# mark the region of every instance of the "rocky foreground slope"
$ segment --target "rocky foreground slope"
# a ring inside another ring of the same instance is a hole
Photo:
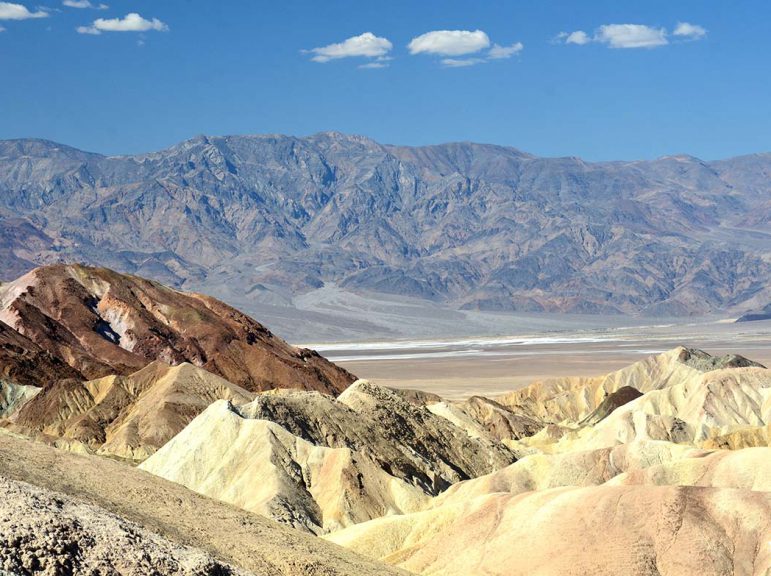
[[[185,488],[110,459],[68,453],[0,431],[0,525],[10,525],[11,531],[0,531],[0,568],[4,560],[12,571],[18,566],[17,557],[24,567],[37,560],[39,567],[48,566],[50,571],[19,570],[21,574],[60,574],[69,572],[50,569],[53,555],[60,564],[70,563],[76,574],[91,574],[95,570],[105,574],[207,574],[221,576],[228,573],[227,565],[240,567],[238,574],[289,576],[355,576],[405,574],[400,570],[375,562],[257,515],[246,512],[196,494]],[[49,554],[47,547],[51,542],[59,546]],[[122,549],[106,549],[111,544],[127,546]],[[86,539],[72,543],[74,537],[79,535]],[[90,538],[94,539],[94,547],[86,547]]]
[[[330,283],[352,290],[411,296],[471,309],[668,314],[700,314],[729,309],[745,312],[771,302],[769,171],[771,155],[761,154],[712,162],[682,155],[649,161],[588,163],[578,158],[541,158],[507,147],[462,143],[414,148],[382,145],[364,137],[324,133],[304,138],[275,135],[214,137],[200,136],[156,153],[110,158],[42,140],[0,140],[0,278],[8,280],[39,265],[62,261],[94,262],[228,300],[237,285],[246,302],[290,303],[287,288],[297,295]]]
[[[119,573],[184,575],[189,576],[247,576],[247,572],[217,561],[205,552],[176,544],[154,534],[135,523],[129,522],[98,507],[80,502],[62,494],[39,488],[24,482],[19,482],[0,477],[0,571],[12,574],[41,574],[50,575],[94,572],[109,569]]]

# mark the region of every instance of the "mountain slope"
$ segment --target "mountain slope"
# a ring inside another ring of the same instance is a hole
[[[62,360],[48,352],[0,320],[0,380],[22,385],[39,387],[62,378],[75,378],[79,376],[78,372]]]
[[[190,362],[251,391],[283,387],[314,389],[337,394],[355,379],[352,375],[311,351],[292,347],[251,318],[211,297],[177,291],[139,277],[124,275],[102,268],[92,268],[79,265],[55,265],[36,269],[11,283],[0,286],[0,319],[40,348],[67,363],[73,370],[61,370],[61,377],[74,376],[91,379],[115,374],[127,375],[158,359],[173,364]]]
[[[363,137],[326,133],[303,138],[268,136],[197,137],[157,153],[109,158],[38,140],[0,141],[0,219],[6,232],[0,235],[0,253],[7,254],[0,276],[11,277],[34,264],[73,260],[97,263],[245,303],[286,301],[286,287],[297,295],[330,283],[351,290],[414,296],[472,309],[669,314],[699,314],[729,309],[743,312],[771,299],[771,238],[768,233],[771,154],[762,154],[709,163],[682,155],[645,162],[588,163],[576,158],[539,158],[505,147],[461,143],[415,148],[385,146]]]

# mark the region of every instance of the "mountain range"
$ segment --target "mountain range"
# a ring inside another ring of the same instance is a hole
[[[765,306],[771,299],[771,153],[707,162],[688,156],[672,156],[650,161],[588,163],[578,158],[541,158],[510,148],[469,143],[416,147],[382,145],[368,138],[331,132],[303,138],[275,135],[214,137],[200,136],[159,152],[129,156],[104,156],[41,140],[0,140],[0,278],[9,280],[41,264],[75,261],[102,265],[158,280],[178,288],[207,292],[253,313],[259,303],[291,307],[294,298],[331,285],[352,293],[412,297],[463,310],[694,315],[729,311],[738,315]]]

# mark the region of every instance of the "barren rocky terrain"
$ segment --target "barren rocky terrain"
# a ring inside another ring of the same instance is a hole
[[[226,402],[215,403],[140,467],[202,493],[282,521],[318,534],[384,515],[418,510],[428,497],[438,493],[457,481],[476,477],[514,462],[514,453],[504,446],[487,438],[469,438],[464,429],[420,406],[416,406],[394,392],[358,380],[336,399],[311,392],[281,392],[258,396],[253,402],[236,407]]]
[[[27,518],[23,521],[35,526],[50,518],[48,503],[66,509],[77,523],[89,523],[99,536],[117,526],[124,526],[113,537],[119,540],[122,530],[132,530],[132,524],[144,527],[132,536],[136,545],[144,540],[156,540],[149,545],[158,550],[162,561],[166,561],[168,554],[184,555],[190,547],[204,560],[208,554],[222,563],[230,563],[252,573],[285,576],[317,575],[323,576],[404,574],[382,564],[369,562],[357,555],[264,518],[198,495],[183,487],[106,458],[73,454],[24,439],[0,431],[0,475],[3,479],[4,494],[0,517],[11,526],[21,510]],[[36,539],[46,537],[36,530],[34,538],[23,540],[12,550],[14,555],[39,556],[41,563],[49,557],[37,551]],[[140,574],[133,566],[118,572],[119,564],[99,567],[107,573]],[[63,558],[79,561],[77,550],[64,550]],[[159,564],[151,567],[159,574],[172,573]],[[89,573],[85,566],[75,573]],[[113,552],[104,552],[107,558],[114,558]],[[38,488],[20,487],[19,482]],[[35,502],[35,494],[40,495],[39,503]],[[8,499],[14,493],[18,498]]]
[[[82,503],[62,494],[38,488],[29,484],[0,478],[0,569],[12,574],[40,574],[48,576],[78,573],[121,573],[144,574],[156,573],[191,576],[246,576],[246,572],[217,561],[202,551],[174,544],[150,532],[137,524],[126,521],[95,506]]]
[[[208,297],[182,293],[139,278],[79,265],[39,269],[1,288],[0,377],[0,569],[20,574],[227,574],[326,575],[411,573],[444,575],[489,574],[629,574],[633,576],[767,575],[771,570],[771,447],[771,370],[737,353],[715,355],[681,345],[602,375],[545,377],[501,395],[447,398],[433,392],[386,387],[354,377],[312,351],[291,347],[252,319]]]

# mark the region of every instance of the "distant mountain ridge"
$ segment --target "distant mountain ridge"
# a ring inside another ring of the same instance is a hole
[[[225,298],[234,288],[257,301],[291,297],[331,283],[352,291],[414,296],[464,309],[691,315],[730,310],[741,313],[771,302],[771,153],[707,162],[688,156],[671,156],[652,161],[587,163],[577,158],[541,158],[501,146],[459,143],[414,148],[382,145],[367,138],[330,132],[302,138],[277,135],[255,136],[197,137],[156,153],[110,158],[42,140],[0,140],[0,278],[11,279],[41,264],[76,261],[97,264]]]

